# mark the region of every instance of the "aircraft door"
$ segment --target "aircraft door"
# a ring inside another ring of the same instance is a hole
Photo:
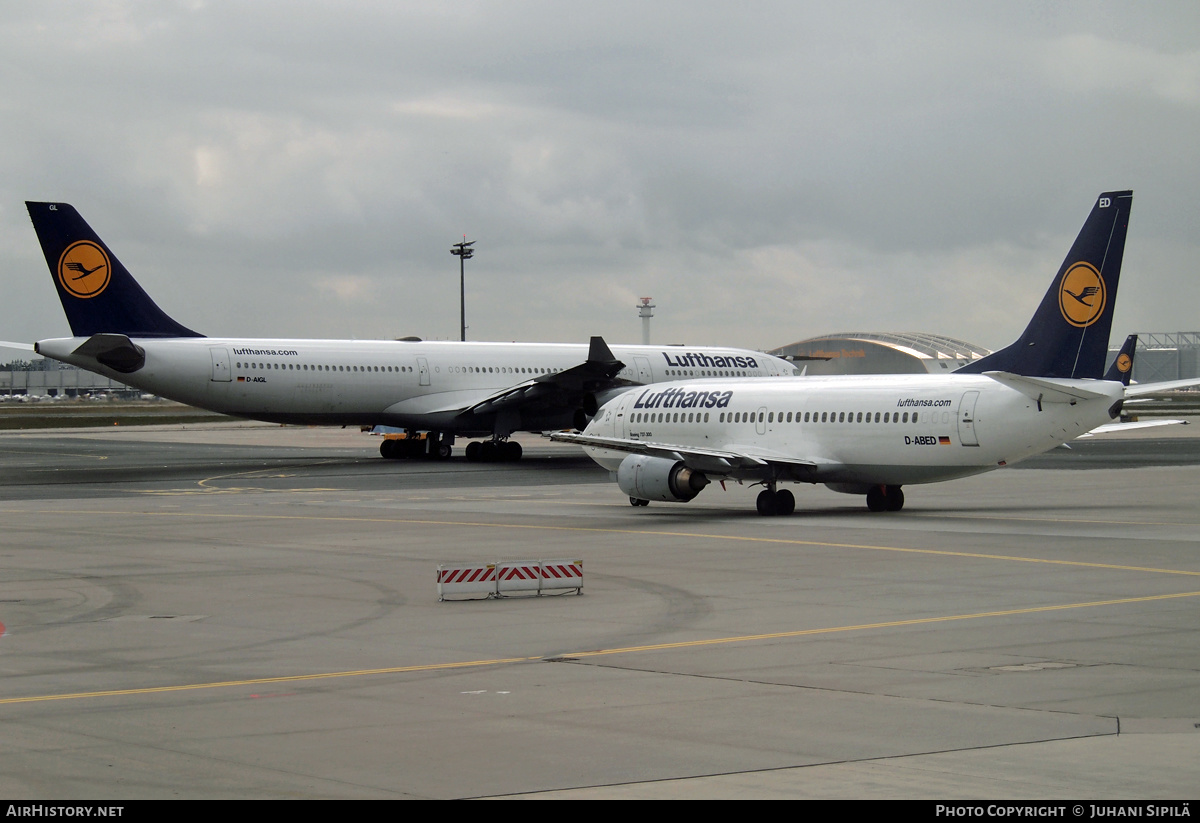
[[[430,371],[427,358],[423,357],[416,357],[419,375],[419,385],[424,386],[430,386]]]
[[[626,397],[619,402],[614,428],[615,436],[619,438],[629,438],[629,425],[630,409],[633,399],[632,397]]]
[[[648,384],[653,382],[653,376],[649,359],[644,356],[639,356],[635,355],[633,358],[637,375],[637,381],[642,384]]]
[[[212,362],[211,382],[231,382],[230,354],[228,349],[213,347],[210,351]]]
[[[767,410],[765,406],[758,408],[755,421],[756,427],[756,433],[760,435],[765,435],[766,431],[766,416]]]
[[[975,428],[975,408],[979,395],[979,391],[969,391],[963,394],[960,404],[958,426],[958,430],[960,441],[964,446],[979,446]]]

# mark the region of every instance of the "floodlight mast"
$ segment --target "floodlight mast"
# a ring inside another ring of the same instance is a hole
[[[453,245],[450,251],[452,255],[458,256],[460,260],[460,325],[461,329],[460,340],[465,342],[466,338],[465,305],[465,261],[473,256],[474,251],[471,247],[475,241],[467,242],[464,234],[462,242]]]

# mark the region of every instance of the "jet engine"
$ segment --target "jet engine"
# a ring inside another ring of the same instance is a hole
[[[632,499],[677,502],[686,502],[692,499],[710,482],[705,474],[690,469],[681,461],[642,455],[629,455],[618,465],[617,480],[620,489]]]

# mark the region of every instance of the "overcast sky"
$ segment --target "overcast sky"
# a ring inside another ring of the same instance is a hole
[[[184,325],[213,336],[458,338],[458,265],[448,248],[465,235],[476,242],[477,256],[466,264],[469,339],[638,342],[637,297],[654,297],[653,341],[770,348],[822,333],[854,330],[929,331],[998,349],[1022,330],[1101,190],[1135,190],[1114,339],[1132,331],[1200,330],[1200,151],[1200,3],[596,2],[42,2],[0,6],[0,339],[28,341],[70,334],[23,201],[61,200],[75,205],[157,302]]]

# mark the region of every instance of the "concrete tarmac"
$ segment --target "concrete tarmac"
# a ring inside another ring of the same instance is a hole
[[[798,485],[796,515],[759,518],[752,487],[710,487],[690,504],[635,508],[579,450],[528,436],[520,465],[381,460],[375,438],[352,431],[244,425],[0,433],[0,721],[0,795],[12,798],[630,798],[721,797],[1142,800],[1189,797],[1200,783],[1200,532],[1200,427],[1171,427],[1079,442],[1028,464],[950,483],[907,487],[904,512],[870,515],[861,499]],[[435,574],[441,562],[581,558],[584,594],[438,603]]]

